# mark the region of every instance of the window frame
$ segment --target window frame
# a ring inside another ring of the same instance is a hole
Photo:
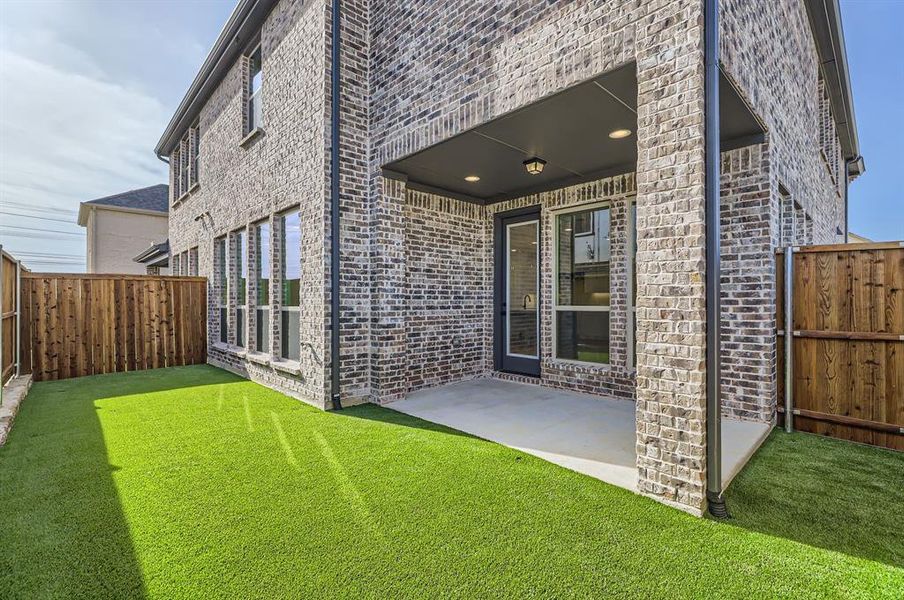
[[[235,269],[236,277],[235,283],[237,287],[234,295],[230,289],[228,299],[235,298],[235,304],[229,308],[234,311],[236,324],[235,339],[235,346],[241,348],[247,348],[248,341],[246,337],[248,320],[248,281],[249,277],[248,252],[248,229],[246,225],[229,232],[234,239],[232,246],[236,248],[235,256],[229,262],[229,269]],[[240,283],[243,267],[245,281],[244,298],[240,297],[242,291]],[[243,311],[241,326],[239,322],[239,311]],[[238,246],[241,239],[241,247]]]
[[[218,342],[224,344],[228,344],[229,336],[228,319],[230,286],[228,247],[228,235],[223,235],[214,239],[214,276],[220,279],[220,289],[215,299],[217,312],[217,317],[219,321],[219,337]],[[223,289],[225,289],[225,306],[223,303]],[[227,310],[225,320],[223,317],[223,309]]]
[[[243,133],[247,135],[258,129],[262,129],[262,106],[263,72],[262,47],[259,40],[245,55],[248,80],[245,92],[245,104],[244,108],[246,116],[246,128]],[[254,72],[255,54],[259,65],[260,78],[261,83],[257,91],[253,90],[255,71]],[[257,106],[258,119],[255,122],[254,115],[254,106]]]
[[[273,276],[272,245],[273,235],[271,219],[269,217],[251,224],[255,231],[254,239],[256,244],[255,255],[257,263],[254,268],[255,280],[255,293],[254,303],[251,308],[254,312],[256,334],[253,346],[255,352],[264,353],[272,356],[272,312]],[[261,249],[263,237],[260,232],[262,227],[266,227],[267,236],[267,260],[268,270],[267,277],[268,281],[267,304],[263,305],[259,304],[260,294],[259,288],[262,277],[261,267],[263,255]],[[260,324],[257,319],[259,310],[266,310],[267,342],[262,349],[258,347],[258,339],[260,335]]]
[[[280,360],[290,361],[295,360],[287,356],[291,353],[282,351],[286,345],[288,333],[283,325],[283,313],[298,312],[300,319],[301,297],[301,273],[299,265],[299,298],[298,305],[290,306],[284,303],[284,289],[286,284],[287,254],[286,216],[293,214],[298,215],[299,233],[299,243],[301,243],[301,232],[302,220],[300,206],[296,206],[275,214],[275,218],[279,221],[281,244],[278,250],[280,254],[279,259],[281,271],[279,277],[280,287],[279,291],[280,295],[279,309],[280,329],[279,349],[278,356]],[[301,259],[301,246],[298,250],[299,261]],[[271,304],[272,302],[272,295],[276,292],[271,288]],[[300,357],[300,335],[299,337],[299,359]]]
[[[609,225],[610,235],[610,274],[612,266],[611,244],[612,216],[612,200],[595,200],[584,204],[564,208],[551,212],[553,233],[553,242],[552,255],[553,269],[552,310],[553,316],[551,326],[552,341],[551,356],[555,361],[599,368],[612,368],[611,335],[610,340],[609,362],[602,363],[562,357],[558,356],[558,321],[560,312],[603,312],[610,313],[610,329],[611,327],[611,305],[612,281],[610,277],[610,301],[608,306],[559,305],[559,266],[560,262],[559,253],[559,246],[560,236],[558,224],[559,217],[568,214],[604,208],[609,209],[610,219]],[[596,219],[594,215],[593,220],[594,226]]]

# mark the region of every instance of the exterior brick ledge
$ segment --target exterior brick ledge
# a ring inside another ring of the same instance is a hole
[[[301,374],[301,367],[300,362],[282,359],[274,359],[270,361],[270,366],[277,370],[297,376]]]

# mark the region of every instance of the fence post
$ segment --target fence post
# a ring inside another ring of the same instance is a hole
[[[15,335],[15,364],[16,362],[15,375],[18,378],[21,374],[21,285],[21,260],[16,260],[16,273],[15,304],[16,316],[15,320],[16,324]]]
[[[794,247],[786,246],[784,256],[784,315],[785,327],[784,344],[785,374],[784,397],[785,421],[785,431],[789,433],[793,431],[793,300],[793,259]]]

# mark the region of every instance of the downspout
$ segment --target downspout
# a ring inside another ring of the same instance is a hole
[[[720,518],[728,517],[728,511],[722,494],[721,469],[722,450],[721,445],[720,350],[720,315],[721,311],[720,266],[720,158],[719,99],[719,0],[704,0],[705,113],[705,232],[706,296],[706,497],[709,511],[712,516]]]
[[[331,396],[333,409],[341,409],[340,386],[340,289],[340,187],[339,182],[340,152],[340,52],[341,48],[340,27],[341,9],[339,0],[332,0],[331,96],[331,155],[330,160],[331,192],[331,289],[330,303],[331,327]]]

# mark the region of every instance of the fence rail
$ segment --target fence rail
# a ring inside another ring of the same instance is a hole
[[[791,337],[791,408],[793,427],[800,430],[904,451],[904,242],[887,243],[801,247],[792,250],[792,318],[788,329],[785,323],[785,307],[778,301],[778,334]],[[783,407],[786,399],[784,343],[778,347],[779,405]],[[784,298],[784,269],[778,267],[777,298]],[[788,418],[785,409],[779,408],[783,419]]]
[[[32,373],[35,381],[62,379],[98,374],[202,363],[206,361],[206,279],[199,277],[170,277],[166,276],[22,273],[22,371]]]

